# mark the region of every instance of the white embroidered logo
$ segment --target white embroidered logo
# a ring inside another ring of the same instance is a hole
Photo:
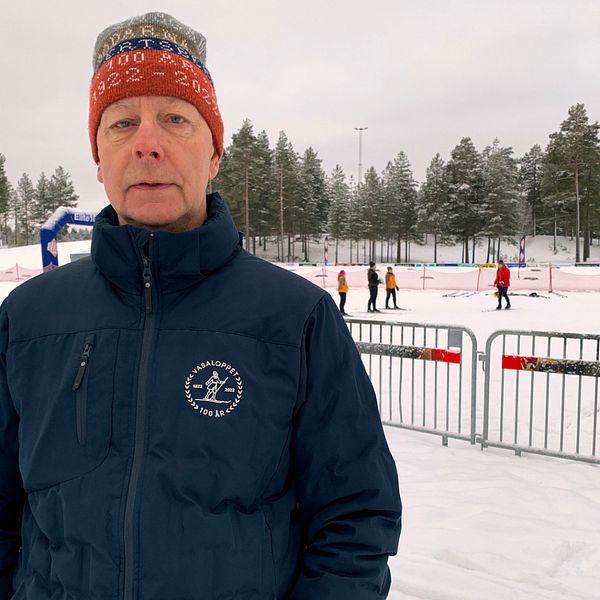
[[[243,383],[240,375],[235,368],[223,361],[214,361],[210,360],[201,363],[193,368],[185,381],[184,389],[186,399],[192,408],[205,416],[218,418],[229,414],[235,410],[241,401],[243,392]]]

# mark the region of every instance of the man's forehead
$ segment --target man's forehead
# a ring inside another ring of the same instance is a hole
[[[118,100],[109,105],[104,111],[111,110],[128,109],[138,104],[141,97],[137,97],[131,97]],[[166,104],[169,105],[175,104],[188,105],[193,108],[195,108],[192,104],[182,99],[170,96],[149,96],[147,97],[158,98]]]

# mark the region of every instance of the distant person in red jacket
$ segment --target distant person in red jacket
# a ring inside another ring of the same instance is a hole
[[[502,309],[502,298],[504,297],[506,301],[505,309],[511,308],[511,304],[507,292],[510,285],[510,270],[504,263],[503,259],[499,259],[494,285],[498,288],[498,303],[497,310]]]

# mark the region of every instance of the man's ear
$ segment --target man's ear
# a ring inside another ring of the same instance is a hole
[[[209,180],[214,179],[218,173],[219,169],[220,159],[216,149],[213,149],[213,153],[209,165]]]
[[[104,183],[104,181],[101,163],[99,161],[97,164],[97,178],[98,182],[103,183]]]

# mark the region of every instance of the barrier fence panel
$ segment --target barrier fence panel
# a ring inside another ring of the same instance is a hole
[[[440,435],[444,444],[451,438],[463,439],[475,444],[477,423],[476,400],[477,343],[474,334],[467,328],[444,325],[346,319],[349,328],[377,394],[381,419],[384,424]]]
[[[488,338],[485,351],[485,374],[483,434],[476,438],[483,448],[490,446],[512,449],[518,454],[527,452],[599,463],[598,431],[600,361],[600,335],[531,331],[505,331],[497,331]]]

